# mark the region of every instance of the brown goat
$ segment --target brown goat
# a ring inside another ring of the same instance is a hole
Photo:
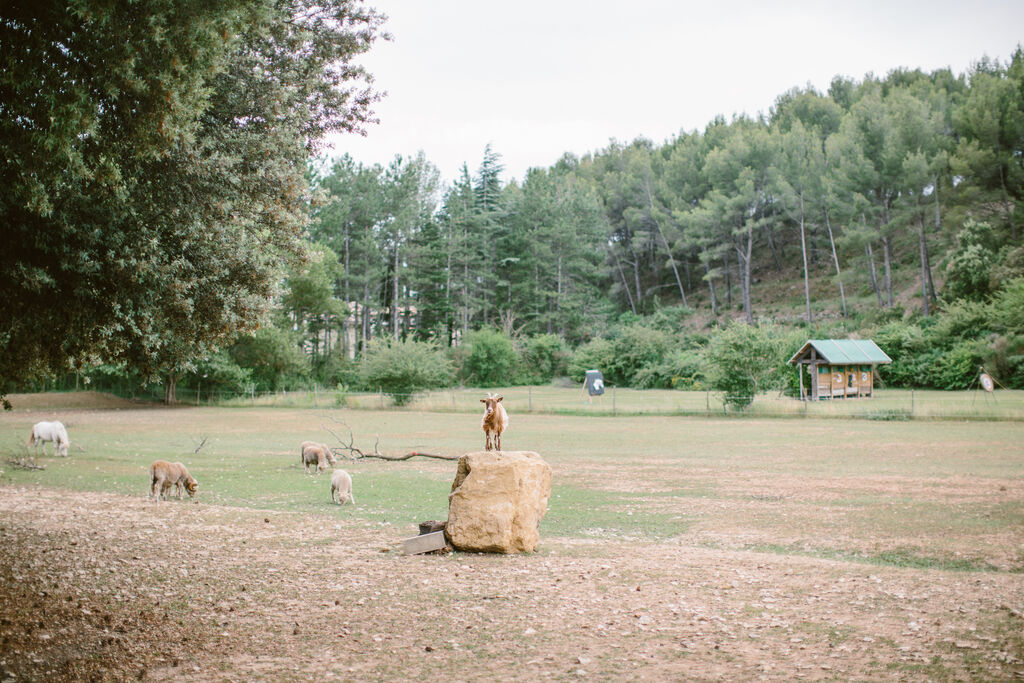
[[[488,397],[480,400],[485,406],[481,424],[485,436],[485,451],[501,450],[501,435],[507,429],[509,422],[508,415],[501,403],[503,397],[499,395],[493,395],[488,391]]]

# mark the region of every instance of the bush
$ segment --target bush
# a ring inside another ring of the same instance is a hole
[[[927,373],[927,383],[934,388],[944,390],[968,389],[977,377],[987,351],[987,345],[981,340],[964,340],[954,345],[949,349],[933,355]]]
[[[241,367],[234,362],[227,351],[219,351],[196,363],[196,369],[184,376],[179,383],[179,387],[199,388],[206,391],[216,391],[234,393],[238,393],[247,391],[252,380],[252,370]]]
[[[416,392],[429,389],[450,386],[453,374],[452,364],[433,342],[399,341],[387,339],[375,339],[370,341],[365,350],[360,364],[359,377],[362,386],[369,390],[379,389],[391,396],[395,404],[400,406],[408,403]]]
[[[706,361],[698,351],[691,349],[672,351],[662,362],[644,367],[635,376],[633,385],[637,388],[661,388],[683,390],[701,390],[706,386],[707,378]]]
[[[529,338],[525,343],[519,359],[519,383],[528,384],[542,384],[549,383],[554,377],[565,375],[567,368],[568,352],[562,339],[556,335],[545,334]]]
[[[929,342],[921,328],[916,325],[900,321],[890,323],[872,334],[873,341],[893,360],[891,364],[878,366],[879,375],[886,386],[899,387],[913,387],[921,385],[921,356],[928,351]]]
[[[990,292],[990,273],[996,261],[996,255],[993,248],[995,240],[991,227],[986,223],[967,219],[956,238],[957,246],[947,267],[947,275],[942,292],[944,298],[949,300],[966,299],[983,300]]]
[[[614,353],[610,367],[604,371],[605,379],[620,386],[636,386],[637,378],[645,368],[654,368],[662,364],[676,343],[669,333],[640,324],[633,324],[619,330],[613,341]]]
[[[584,382],[586,371],[592,369],[600,369],[605,376],[606,384],[613,384],[607,375],[614,362],[615,350],[612,342],[606,339],[600,338],[591,341],[578,348],[569,360],[567,370],[568,375],[572,381],[578,384]]]
[[[710,369],[710,382],[713,389],[723,392],[726,405],[736,408],[744,408],[752,402],[755,394],[766,385],[775,373],[780,355],[779,345],[768,328],[750,325],[737,321],[730,324],[711,340],[707,353]]]
[[[466,343],[468,350],[462,365],[460,374],[466,383],[481,387],[509,385],[513,382],[513,374],[518,358],[511,339],[503,333],[493,329],[483,329],[468,333]]]
[[[307,358],[299,346],[299,337],[293,333],[275,326],[264,326],[251,335],[244,335],[238,338],[230,350],[230,357],[240,368],[249,369],[257,390],[276,390],[284,388],[291,389],[304,387],[308,384],[309,366]]]
[[[331,353],[315,364],[313,368],[313,376],[321,385],[328,386],[344,385],[349,386],[357,384],[359,380],[359,365],[340,353]]]

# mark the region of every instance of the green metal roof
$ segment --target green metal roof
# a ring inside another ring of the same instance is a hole
[[[811,347],[815,349],[818,355],[829,364],[839,365],[848,364],[887,364],[893,361],[872,340],[862,340],[848,339],[846,340],[810,340],[789,360],[789,364],[793,364],[799,359],[808,353]]]

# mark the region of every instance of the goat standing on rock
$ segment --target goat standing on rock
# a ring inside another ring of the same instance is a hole
[[[489,451],[494,450],[501,451],[501,435],[506,430],[509,423],[508,415],[501,403],[503,397],[499,395],[492,395],[489,391],[487,398],[479,400],[486,405],[485,407],[481,425],[486,437],[485,450]]]

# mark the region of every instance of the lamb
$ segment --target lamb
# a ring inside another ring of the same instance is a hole
[[[499,395],[493,395],[488,391],[488,397],[480,400],[485,406],[481,424],[485,436],[485,451],[501,450],[501,435],[507,429],[509,422],[508,415],[501,403],[503,397]]]
[[[347,500],[354,504],[354,496],[352,490],[352,481],[350,476],[346,471],[335,469],[331,478],[331,501],[340,504],[344,504]]]
[[[158,504],[161,498],[167,499],[169,490],[173,485],[176,489],[178,498],[182,499],[182,488],[186,489],[191,499],[195,494],[199,483],[191,476],[182,462],[172,463],[161,460],[157,460],[151,464],[149,469],[151,485],[150,490],[150,497],[155,497]]]
[[[328,463],[333,467],[336,461],[330,448],[324,444],[311,441],[304,441],[301,445],[301,460],[308,475],[310,465],[316,463],[316,473],[318,474],[325,471]]]

